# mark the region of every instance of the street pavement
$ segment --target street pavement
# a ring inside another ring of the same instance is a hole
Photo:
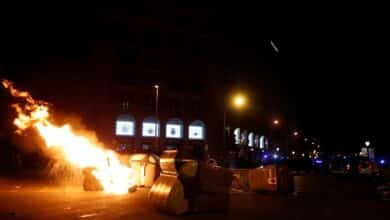
[[[0,185],[0,220],[7,219],[110,219],[156,220],[165,219],[214,219],[287,219],[291,220],[300,219],[325,219],[329,220],[340,219],[390,219],[390,202],[380,201],[373,199],[349,197],[335,197],[318,194],[307,196],[285,196],[274,194],[236,193],[231,194],[231,206],[228,212],[224,213],[212,212],[189,214],[181,216],[172,216],[156,211],[147,200],[148,189],[139,189],[137,192],[125,195],[107,195],[101,192],[85,192],[79,187],[51,187],[40,184],[26,184],[10,183]]]

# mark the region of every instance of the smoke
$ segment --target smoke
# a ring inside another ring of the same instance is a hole
[[[60,185],[81,185],[83,180],[82,171],[80,168],[62,159],[56,158],[58,159],[53,159],[48,162],[42,174],[47,177],[49,181],[53,184]]]

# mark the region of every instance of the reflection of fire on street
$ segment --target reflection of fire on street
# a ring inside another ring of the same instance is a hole
[[[72,164],[84,169],[84,173],[88,175],[91,174],[98,182],[93,186],[97,188],[101,187],[106,193],[122,194],[127,193],[129,189],[135,185],[135,181],[132,169],[121,163],[117,154],[113,151],[104,149],[102,144],[94,141],[87,136],[79,132],[75,132],[69,124],[58,126],[50,119],[49,107],[48,103],[33,99],[31,95],[27,92],[15,89],[12,82],[3,79],[2,83],[5,88],[8,89],[12,96],[21,99],[18,103],[12,105],[18,116],[14,119],[14,124],[17,128],[17,132],[21,133],[29,128],[36,129],[44,141],[47,148],[58,148],[67,161]]]

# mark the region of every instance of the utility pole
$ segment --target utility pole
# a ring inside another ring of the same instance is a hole
[[[155,91],[155,116],[156,120],[155,125],[155,148],[160,154],[159,139],[159,132],[160,134],[159,127],[159,120],[158,113],[159,95],[159,85],[157,84],[154,85]]]

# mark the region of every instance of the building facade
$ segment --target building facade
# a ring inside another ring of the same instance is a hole
[[[115,141],[114,148],[119,151],[124,152],[149,152],[160,153],[164,150],[169,149],[179,149],[190,152],[207,144],[212,146],[211,151],[215,150],[222,145],[223,126],[218,119],[218,113],[211,110],[207,97],[197,94],[180,91],[173,91],[166,88],[160,88],[157,96],[157,89],[152,86],[147,87],[141,86],[118,86],[111,90],[111,100],[113,108],[111,112],[112,129]]]

